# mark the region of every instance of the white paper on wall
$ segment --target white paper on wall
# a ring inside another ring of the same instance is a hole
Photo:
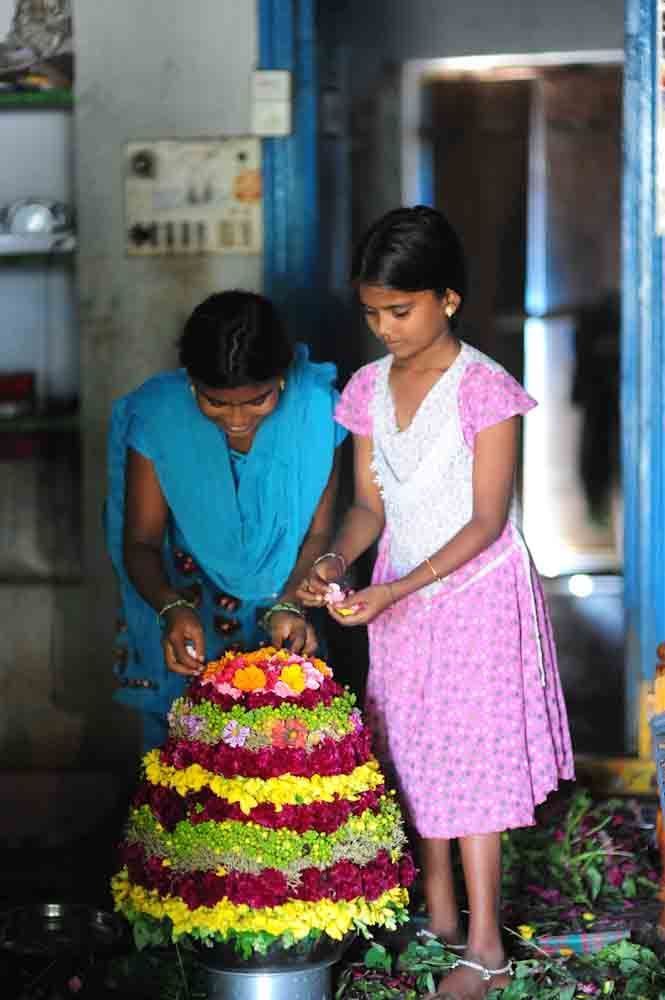
[[[254,137],[233,137],[220,139],[137,141],[127,144],[125,164],[126,244],[128,255],[192,254],[209,253],[259,254],[262,250],[261,141]]]

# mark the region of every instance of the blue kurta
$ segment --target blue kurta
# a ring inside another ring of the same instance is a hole
[[[109,488],[105,514],[107,544],[120,583],[122,606],[116,669],[120,686],[115,698],[145,712],[165,714],[174,698],[181,694],[187,680],[167,670],[161,645],[161,632],[155,610],[142,599],[127,576],[122,559],[127,447],[133,448],[152,461],[169,509],[169,522],[163,549],[164,564],[173,586],[180,591],[192,587],[200,603],[198,610],[205,632],[207,659],[216,658],[231,646],[255,648],[264,637],[258,621],[280,593],[291,572],[331,472],[336,448],[346,433],[332,420],[337,397],[334,365],[310,363],[306,347],[297,344],[295,359],[286,376],[286,387],[275,410],[259,426],[248,455],[230,450],[225,434],[201,412],[191,392],[187,373],[183,370],[157,375],[114,404],[109,439]],[[237,610],[228,611],[218,603],[225,593],[241,600]]]

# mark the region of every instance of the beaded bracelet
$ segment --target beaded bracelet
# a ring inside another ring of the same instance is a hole
[[[286,600],[285,602],[278,602],[266,611],[260,623],[264,630],[269,631],[269,622],[273,614],[280,612],[286,612],[294,614],[305,620],[305,615],[301,609],[295,604]]]
[[[197,610],[196,605],[192,602],[184,598],[180,598],[168,603],[162,607],[157,616],[159,624],[163,626],[163,617],[168,611],[178,607],[186,607],[194,611]]]

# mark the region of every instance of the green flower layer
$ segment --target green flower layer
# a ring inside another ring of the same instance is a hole
[[[259,873],[266,868],[276,868],[295,880],[301,871],[309,867],[326,868],[341,860],[348,860],[360,865],[368,864],[382,848],[395,857],[400,856],[406,843],[406,838],[401,825],[399,806],[391,796],[382,796],[378,812],[368,809],[357,816],[352,816],[332,834],[310,831],[300,834],[288,829],[268,829],[257,824],[228,820],[220,823],[209,821],[194,825],[183,820],[168,834],[145,805],[131,812],[127,833],[128,842],[141,844],[148,855],[168,860],[175,871],[214,870],[218,867],[248,873]]]
[[[355,728],[350,716],[357,698],[350,692],[345,692],[342,696],[335,698],[328,706],[320,705],[311,710],[291,704],[247,710],[240,705],[236,705],[229,711],[224,711],[212,702],[193,703],[185,697],[174,700],[169,714],[170,734],[178,738],[191,739],[192,720],[198,720],[201,724],[196,733],[196,740],[214,745],[222,740],[224,730],[229,722],[234,721],[251,730],[247,745],[250,749],[255,741],[270,743],[270,733],[277,720],[298,719],[311,732],[319,732],[334,739],[340,739]]]

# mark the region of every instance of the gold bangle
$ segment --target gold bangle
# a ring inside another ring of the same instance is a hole
[[[442,579],[429,558],[425,557],[425,562],[429,568],[436,582],[442,583]]]

